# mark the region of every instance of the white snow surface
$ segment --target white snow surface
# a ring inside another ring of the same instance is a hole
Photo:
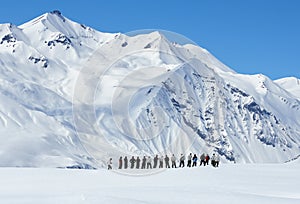
[[[286,77],[288,78],[284,78],[276,80],[275,79],[275,83],[276,83],[288,91],[294,96],[300,100],[300,79],[298,79],[294,77]]]
[[[138,35],[131,37],[118,33],[114,34],[99,32],[87,26],[72,21],[66,18],[57,10],[38,17],[20,26],[9,24],[0,24],[0,141],[0,166],[97,168],[104,167],[108,158],[117,159],[120,155],[137,156],[174,153],[177,157],[182,153],[219,153],[222,163],[282,163],[300,155],[300,105],[298,79],[292,80],[286,79],[274,81],[263,75],[244,75],[237,73],[219,61],[206,50],[194,45],[180,45],[170,41],[159,32]]]
[[[143,203],[195,203],[224,204],[251,204],[255,203],[274,204],[298,204],[300,201],[300,192],[299,188],[300,182],[300,167],[299,163],[291,163],[287,164],[221,164],[220,168],[206,167],[202,167],[178,169],[169,169],[157,174],[146,176],[128,176],[104,169],[98,170],[76,170],[32,168],[0,168],[0,177],[1,181],[0,192],[0,202],[14,204],[75,204],[84,203],[88,204],[105,203],[113,204],[118,203],[138,204]],[[131,173],[129,169],[127,173]]]

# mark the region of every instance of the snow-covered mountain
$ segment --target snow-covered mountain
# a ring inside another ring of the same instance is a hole
[[[300,79],[298,79],[294,77],[286,77],[288,78],[284,78],[276,80],[275,79],[275,83],[276,83],[286,90],[290,92],[295,97],[300,100]]]
[[[206,50],[191,44],[181,45],[170,41],[160,32],[130,36],[118,33],[114,34],[100,32],[82,24],[76,23],[66,18],[57,10],[36,18],[29,22],[19,26],[8,24],[0,24],[0,125],[1,129],[0,158],[0,166],[19,166],[82,167],[86,168],[102,166],[109,156],[116,159],[122,155],[150,155],[172,153],[178,154],[192,152],[203,153],[219,152],[223,162],[285,162],[300,155],[300,103],[299,80],[282,79],[274,82],[264,75],[243,75],[237,73],[220,62]]]

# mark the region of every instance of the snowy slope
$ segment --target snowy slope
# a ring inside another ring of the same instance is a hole
[[[288,78],[284,78],[276,80],[275,83],[276,83],[286,90],[290,92],[295,97],[300,100],[300,79],[298,79],[294,77],[286,77]]]
[[[150,155],[172,153],[178,155],[192,151],[196,153],[209,152],[216,152],[220,154],[223,162],[251,163],[256,162],[282,162],[292,159],[300,154],[300,103],[298,89],[292,89],[293,85],[280,80],[275,82],[262,75],[244,75],[236,73],[218,60],[206,50],[194,45],[182,45],[169,41],[160,31],[130,37],[123,34],[103,33],[65,18],[59,11],[52,11],[19,26],[8,24],[0,25],[0,114],[1,140],[6,142],[1,143],[0,158],[0,166],[31,166],[62,167],[69,166],[86,168],[103,167],[108,157],[117,158],[121,155]]]
[[[66,19],[57,11],[45,14],[19,27],[8,24],[1,25],[0,31],[1,35],[0,49],[1,79],[1,119],[2,141],[8,141],[1,144],[1,166],[66,166],[88,162],[86,153],[74,131],[72,120],[72,103],[73,87],[82,64],[98,46],[113,38],[115,34],[104,34],[83,25],[78,24]]]

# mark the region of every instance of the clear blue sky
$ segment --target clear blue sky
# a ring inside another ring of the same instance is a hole
[[[18,25],[42,14],[56,9],[61,11],[64,16],[70,19],[87,25],[103,32],[128,32],[140,29],[162,29],[172,31],[183,35],[192,40],[202,47],[207,49],[224,63],[239,73],[253,74],[262,73],[273,79],[289,76],[300,78],[300,0],[174,0],[111,0],[107,1],[95,0],[19,0],[15,1],[2,1],[0,8],[0,24],[9,22]]]

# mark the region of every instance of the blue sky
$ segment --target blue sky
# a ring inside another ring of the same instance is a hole
[[[87,25],[103,32],[120,32],[124,33],[140,29],[163,29],[178,33],[185,36],[208,50],[224,63],[239,73],[252,74],[261,73],[273,79],[290,76],[300,77],[300,1],[296,0],[189,0],[185,1],[175,0],[153,0],[149,1],[137,0],[112,0],[108,1],[94,0],[87,0],[83,1],[75,0],[20,0],[16,1],[2,1],[0,9],[0,24],[9,22],[18,25],[42,14],[56,9],[61,11],[64,16],[70,19]]]

